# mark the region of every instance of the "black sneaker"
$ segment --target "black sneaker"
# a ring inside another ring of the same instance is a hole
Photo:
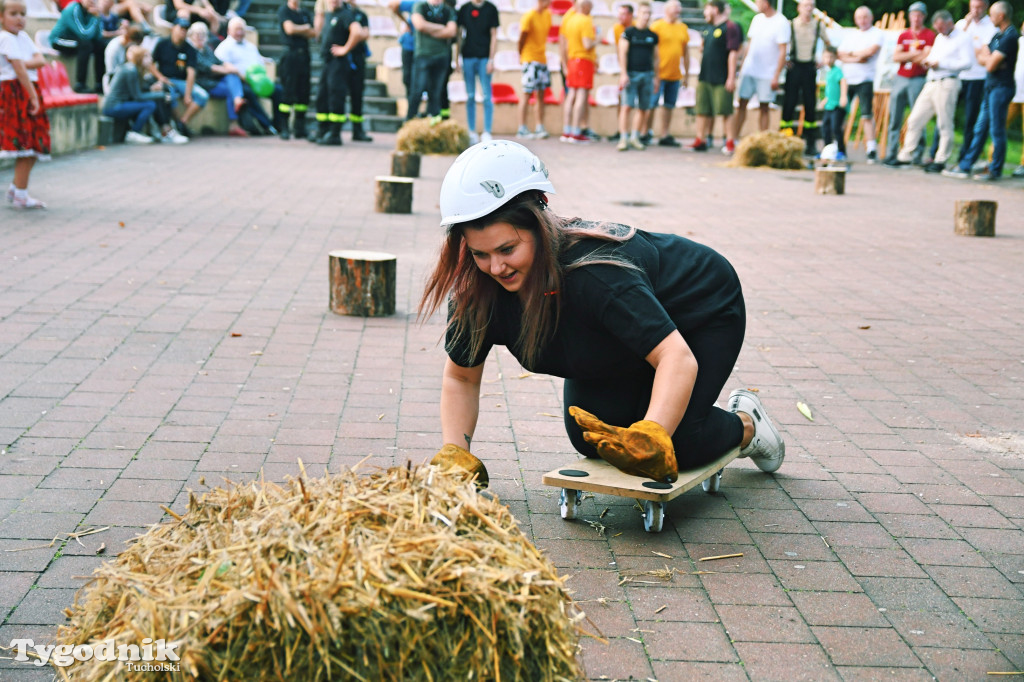
[[[945,164],[933,162],[928,164],[924,168],[924,173],[941,173],[945,168]]]
[[[681,147],[681,144],[671,135],[667,135],[658,140],[658,146],[669,147]]]
[[[911,165],[909,162],[902,161],[898,159],[894,158],[890,158],[885,160],[882,165],[888,168],[898,169],[907,167]]]
[[[867,153],[867,164],[876,164],[878,161],[877,152],[873,150]]]
[[[700,140],[696,140],[688,146],[689,150],[703,152],[708,150],[708,146],[706,142]]]
[[[650,133],[645,133],[639,137],[641,143],[645,146],[649,146],[653,139],[653,135]]]
[[[617,132],[616,133],[608,137],[607,140],[611,142],[618,142],[620,138],[620,134],[621,133]]]
[[[195,137],[195,133],[190,129],[188,125],[181,121],[177,121],[175,126],[180,134],[188,138],[192,138]]]

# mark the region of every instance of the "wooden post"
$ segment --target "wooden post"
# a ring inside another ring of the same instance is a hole
[[[391,172],[393,176],[412,178],[416,178],[420,176],[420,170],[421,156],[415,153],[396,151],[391,154]]]
[[[387,316],[396,313],[396,285],[397,257],[387,253],[351,250],[338,250],[329,252],[330,311],[338,314],[369,317]]]
[[[845,192],[845,180],[846,168],[839,168],[821,167],[815,169],[815,192],[819,194],[830,194],[843,195]]]
[[[412,212],[412,199],[413,181],[409,178],[390,176],[377,176],[376,180],[375,207],[377,212],[408,214]]]
[[[992,201],[970,200],[957,200],[955,204],[954,218],[955,222],[955,231],[956,235],[990,237],[995,237],[995,221],[998,202]]]

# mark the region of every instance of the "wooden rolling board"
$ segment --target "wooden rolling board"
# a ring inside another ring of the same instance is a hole
[[[696,486],[739,456],[739,448],[735,448],[719,458],[701,467],[680,472],[677,481],[662,489],[644,486],[645,483],[660,485],[649,479],[625,474],[601,459],[584,458],[553,470],[543,475],[542,482],[546,485],[563,488],[662,502],[667,502]],[[572,470],[586,472],[588,476],[569,476],[559,472]]]

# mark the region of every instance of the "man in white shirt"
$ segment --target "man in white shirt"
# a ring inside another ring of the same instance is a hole
[[[984,84],[987,72],[972,52],[972,60],[970,66],[962,71],[959,76],[961,83],[961,96],[963,100],[965,117],[963,132],[963,141],[958,160],[963,160],[973,138],[973,131],[980,111],[984,90]],[[997,31],[988,14],[989,4],[987,0],[970,0],[968,15],[956,23],[956,27],[967,35],[973,51],[983,46],[987,46]]]
[[[858,100],[860,116],[864,126],[868,163],[877,163],[877,147],[873,117],[873,109],[874,81],[876,76],[878,59],[884,36],[881,30],[873,26],[873,14],[867,6],[860,6],[855,12],[854,18],[858,31],[849,31],[838,46],[838,54],[848,87],[848,99],[851,109],[854,98]]]
[[[265,64],[267,60],[261,55],[256,45],[251,42],[245,40],[247,25],[243,17],[233,17],[228,23],[228,36],[217,47],[214,52],[215,56],[225,63],[234,65],[243,81],[247,81],[247,75],[251,67]],[[274,121],[274,129],[283,130],[282,123],[283,116],[280,111],[279,106],[283,91],[280,83],[275,83],[274,91],[272,97]]]
[[[769,0],[757,0],[756,5],[759,13],[753,17],[748,31],[738,90],[739,105],[733,118],[733,140],[738,140],[745,120],[749,101],[756,93],[759,103],[759,130],[766,131],[769,127],[769,107],[775,100],[775,96],[785,64],[791,33],[790,23],[784,16],[776,11]]]
[[[926,82],[912,109],[907,125],[904,145],[899,151],[895,166],[905,167],[910,164],[928,122],[935,116],[939,133],[939,146],[933,162],[924,167],[927,173],[940,173],[951,154],[954,135],[954,119],[960,85],[959,74],[975,61],[970,39],[965,32],[955,27],[952,16],[947,10],[938,10],[933,16],[933,24],[936,34],[935,42],[921,62],[928,70]]]

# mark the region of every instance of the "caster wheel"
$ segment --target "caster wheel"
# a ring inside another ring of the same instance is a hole
[[[664,507],[663,503],[647,500],[644,505],[644,527],[647,532],[654,533],[661,532],[663,526],[664,514]]]
[[[582,496],[579,490],[561,489],[559,500],[561,517],[567,520],[572,520],[576,518],[579,504],[580,505]]]
[[[720,470],[702,482],[702,487],[705,492],[711,494],[719,492],[723,471],[724,470]]]

